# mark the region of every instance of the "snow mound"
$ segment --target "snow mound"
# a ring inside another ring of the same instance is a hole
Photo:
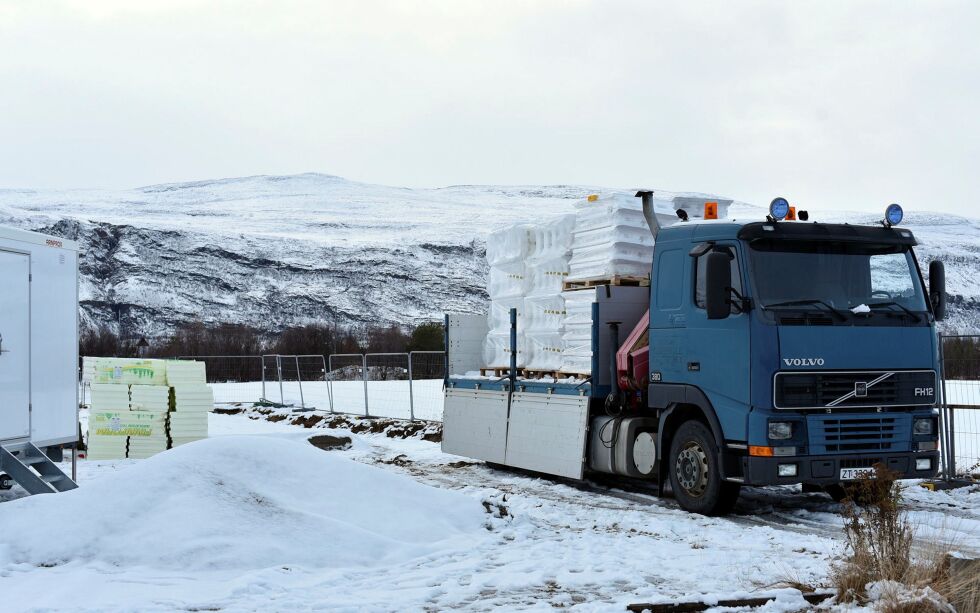
[[[143,566],[191,570],[244,570],[286,565],[323,568],[365,567],[386,565],[452,548],[472,545],[484,535],[485,514],[478,501],[455,492],[433,488],[404,477],[315,449],[308,443],[256,436],[231,436],[203,440],[168,451],[67,493],[26,498],[0,505],[0,560],[50,566],[76,561],[93,561],[120,566]]]

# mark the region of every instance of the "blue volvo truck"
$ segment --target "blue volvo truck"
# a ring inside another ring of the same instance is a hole
[[[592,375],[585,379],[527,379],[513,366],[505,377],[473,377],[486,321],[482,316],[447,315],[447,367],[443,451],[496,464],[575,479],[603,473],[658,483],[662,495],[668,488],[683,509],[712,516],[732,511],[741,487],[798,484],[840,495],[846,483],[872,475],[879,464],[903,478],[932,478],[938,472],[938,344],[935,324],[945,312],[945,278],[942,262],[931,262],[927,288],[915,256],[913,233],[901,226],[901,208],[892,204],[881,224],[870,226],[805,222],[804,212],[794,222],[786,199],[774,199],[767,218],[745,222],[722,220],[682,222],[662,228],[653,212],[651,192],[638,192],[655,243],[649,287],[602,286],[586,289],[592,296]],[[512,356],[516,354],[516,317],[512,316]]]

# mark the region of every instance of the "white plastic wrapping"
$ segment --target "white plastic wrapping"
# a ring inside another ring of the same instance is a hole
[[[540,260],[527,266],[527,274],[526,295],[531,296],[558,295],[562,290],[564,282],[569,273],[569,256],[564,255]]]
[[[610,279],[616,276],[649,277],[652,265],[653,247],[629,242],[613,242],[604,244],[594,245],[574,250],[569,269],[568,280],[585,280]]]
[[[533,368],[556,370],[560,365],[562,324],[564,319],[564,304],[560,294],[569,269],[570,248],[576,221],[576,215],[561,215],[536,224],[524,224],[512,226],[491,233],[487,240],[487,259],[491,269],[488,287],[491,303],[488,318],[489,333],[484,345],[484,363],[491,368],[506,368],[510,366],[510,308],[516,308],[518,312],[517,329],[518,344],[517,359],[519,368],[527,368],[530,354],[528,334],[535,334]]]
[[[530,370],[559,370],[562,365],[563,345],[562,335],[558,333],[538,333],[528,332],[526,336],[526,347],[527,351],[526,368]]]
[[[560,336],[566,313],[563,299],[561,294],[539,296],[529,296],[524,299],[524,329],[526,333],[546,333]]]
[[[562,371],[572,373],[591,374],[592,364],[592,307],[595,297],[595,290],[566,291],[561,295],[564,301],[566,314],[563,324],[562,340],[563,344],[560,367]]]
[[[526,224],[516,224],[491,232],[487,238],[487,262],[492,267],[512,262],[525,261],[530,254],[534,247],[533,234],[532,235],[533,226]]]
[[[648,276],[652,264],[653,240],[642,211],[642,202],[638,199],[622,193],[590,202],[586,201],[576,204],[578,210],[571,248],[572,252],[567,280],[578,281],[609,279],[616,276]],[[667,201],[654,201],[655,209],[670,210],[671,203]],[[665,226],[670,216],[661,215]]]
[[[505,332],[509,333],[510,327],[510,311],[513,307],[517,309],[517,328],[519,332],[523,331],[526,327],[525,310],[525,298],[519,297],[505,298],[491,301],[488,323],[488,328],[490,332]]]
[[[522,297],[527,293],[528,281],[525,262],[521,261],[503,263],[490,268],[488,290],[491,300],[515,297]]]
[[[576,215],[566,214],[552,218],[532,226],[532,243],[528,258],[530,262],[534,263],[538,260],[546,260],[567,255],[571,245],[573,232],[576,226]]]
[[[491,331],[486,338],[484,345],[484,361],[488,368],[509,368],[511,352],[510,347],[510,332]],[[525,368],[526,346],[526,337],[518,334],[517,343],[517,368]]]

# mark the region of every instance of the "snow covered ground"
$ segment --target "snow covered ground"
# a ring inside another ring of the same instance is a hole
[[[440,452],[438,443],[276,423],[248,414],[210,416],[213,437],[142,461],[80,462],[80,488],[70,493],[21,499],[21,489],[4,493],[0,511],[0,585],[5,611],[68,609],[94,611],[220,610],[224,611],[522,609],[624,610],[626,603],[780,593],[779,600],[763,611],[804,610],[797,592],[771,587],[787,578],[819,585],[826,582],[827,561],[841,549],[838,507],[822,494],[803,494],[796,488],[747,489],[733,517],[707,518],[682,512],[673,501],[641,491],[625,491],[610,483],[572,483],[501,471]],[[906,504],[919,530],[920,544],[947,539],[964,551],[980,554],[980,489],[933,492],[909,484]],[[351,448],[322,451],[305,442],[314,433],[351,437]]]

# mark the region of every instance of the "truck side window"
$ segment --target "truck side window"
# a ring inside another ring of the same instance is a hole
[[[707,258],[707,253],[697,258],[695,269],[695,307],[705,309],[705,270]],[[725,253],[729,256],[731,268],[732,287],[740,294],[743,294],[740,272],[738,261],[732,248],[725,246],[715,246],[713,250]],[[739,312],[736,306],[732,304],[731,311],[734,314]]]

